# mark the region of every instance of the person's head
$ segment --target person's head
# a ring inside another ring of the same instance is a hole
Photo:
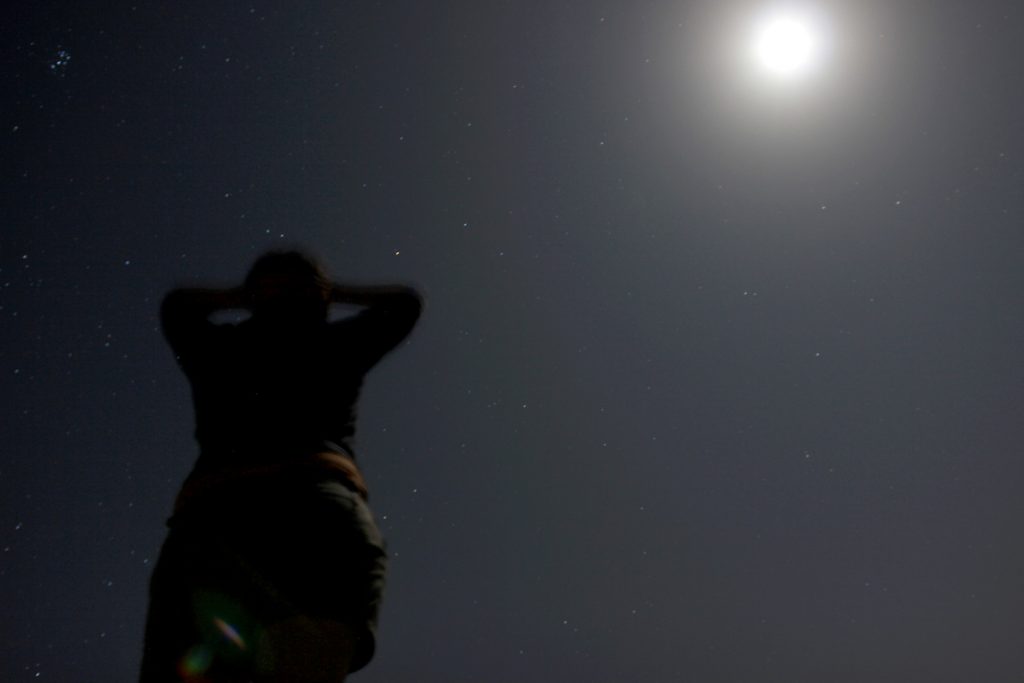
[[[310,257],[298,251],[271,251],[259,257],[251,268],[245,280],[244,288],[253,316],[265,319],[276,318],[300,321],[321,321],[326,319],[330,293],[330,281],[316,262]]]

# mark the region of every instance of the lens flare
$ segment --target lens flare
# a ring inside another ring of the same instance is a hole
[[[181,677],[186,681],[199,681],[204,673],[208,670],[212,663],[213,657],[212,651],[207,647],[203,645],[196,645],[189,650],[179,663],[178,670]]]
[[[241,650],[246,650],[246,643],[238,631],[230,624],[218,617],[214,617],[213,622],[221,634]]]

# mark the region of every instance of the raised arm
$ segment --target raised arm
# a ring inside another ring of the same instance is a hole
[[[422,300],[418,292],[411,287],[399,285],[364,286],[335,283],[331,286],[330,297],[331,302],[361,306],[387,308],[414,308],[418,311],[422,306]]]
[[[413,287],[398,285],[372,286],[360,286],[334,283],[331,288],[329,299],[332,303],[360,306],[366,308],[350,322],[360,327],[367,333],[369,345],[366,349],[368,364],[372,364],[402,341],[411,331],[423,310],[423,298]]]
[[[173,290],[165,297],[161,307],[161,321],[164,334],[175,353],[180,357],[193,340],[199,342],[203,334],[213,326],[208,317],[216,311],[248,308],[247,300],[243,288],[218,289],[182,288]]]

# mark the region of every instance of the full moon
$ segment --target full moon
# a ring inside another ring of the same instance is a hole
[[[754,31],[753,55],[760,68],[767,73],[783,79],[791,79],[803,76],[812,71],[816,66],[820,50],[820,38],[813,24],[809,19],[795,13],[777,13],[764,17]]]

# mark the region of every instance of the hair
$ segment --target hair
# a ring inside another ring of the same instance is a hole
[[[273,251],[260,256],[250,269],[245,279],[244,290],[254,317],[271,319],[286,318],[293,320],[321,320],[326,319],[331,282],[317,262],[311,257],[299,251]],[[261,286],[272,279],[283,279],[283,289],[267,290]]]
[[[246,289],[251,289],[261,278],[274,275],[281,275],[293,277],[300,282],[304,280],[322,289],[328,288],[331,281],[315,258],[297,250],[288,251],[271,251],[264,254],[257,259],[250,269],[245,279],[244,285]]]

